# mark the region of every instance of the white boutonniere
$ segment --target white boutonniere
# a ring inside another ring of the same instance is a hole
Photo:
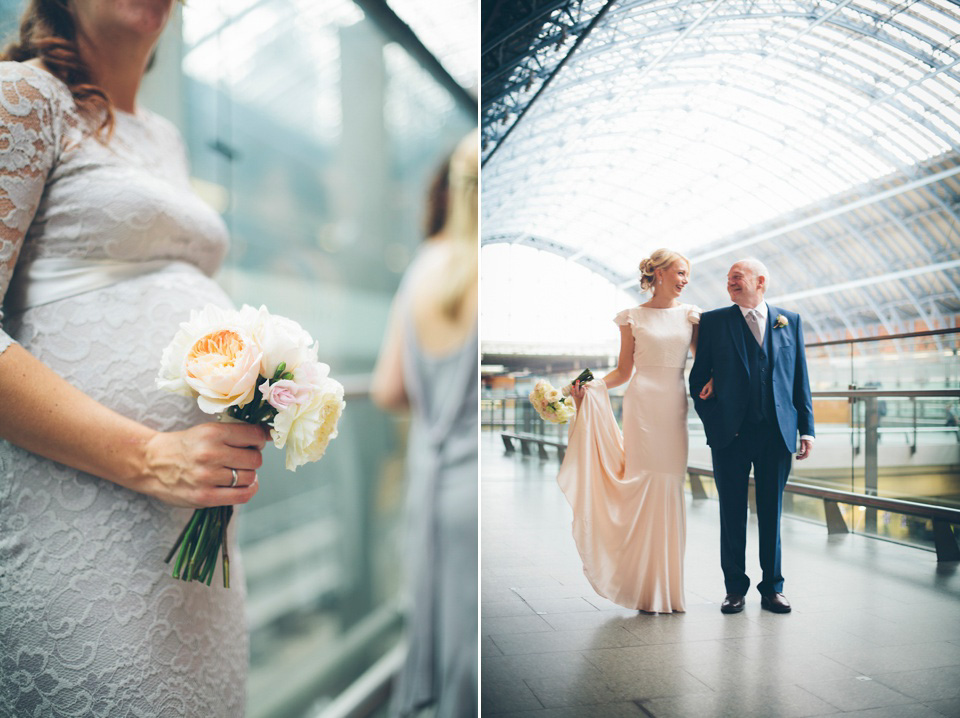
[[[777,329],[785,327],[788,325],[788,321],[786,317],[782,314],[778,314],[775,321],[774,325],[774,329]]]

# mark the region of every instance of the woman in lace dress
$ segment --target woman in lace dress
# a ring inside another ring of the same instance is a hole
[[[390,715],[402,718],[425,715],[441,718],[468,718],[477,714],[478,475],[478,436],[477,409],[479,400],[477,218],[478,134],[472,133],[460,143],[450,160],[447,212],[442,231],[424,245],[406,273],[394,303],[390,324],[374,376],[372,397],[382,408],[412,410],[407,459],[408,482],[407,519],[410,529],[407,558],[411,599],[408,618],[408,654],[394,689]]]
[[[689,278],[689,260],[674,251],[659,249],[641,263],[641,289],[653,289],[653,297],[645,304],[620,312],[613,321],[620,327],[621,347],[617,368],[603,378],[572,389],[579,410],[570,427],[568,447],[557,479],[574,512],[573,533],[588,579],[599,594],[620,605],[648,612],[684,612],[683,565],[685,542],[685,509],[684,486],[687,463],[687,395],[683,372],[689,350],[695,350],[700,309],[677,301]],[[623,399],[623,431],[617,425],[606,390],[630,382]],[[703,390],[710,396],[712,384]]]
[[[226,231],[219,217],[191,193],[182,142],[171,124],[135,105],[135,97],[148,57],[170,13],[172,0],[135,3],[76,0],[32,0],[24,15],[19,41],[8,47],[0,63],[0,362],[0,664],[0,716],[242,716],[247,658],[242,572],[231,589],[173,580],[163,558],[195,507],[245,503],[254,495],[265,437],[257,426],[212,424],[188,399],[159,392],[154,383],[162,350],[191,310],[210,302],[229,307],[231,302],[210,278],[226,252]]]

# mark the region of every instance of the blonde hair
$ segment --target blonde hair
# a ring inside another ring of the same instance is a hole
[[[478,241],[479,233],[478,210],[478,171],[479,167],[478,132],[474,130],[461,140],[450,159],[447,216],[441,233],[450,244],[451,252],[448,267],[437,289],[441,310],[450,318],[455,318],[459,313],[467,292],[475,284],[478,273]]]
[[[684,262],[689,270],[690,266],[689,260],[683,255],[670,249],[661,248],[654,251],[649,257],[642,260],[639,266],[640,274],[640,286],[643,291],[648,290],[656,284],[655,272],[659,269],[666,269],[676,261],[680,260]]]

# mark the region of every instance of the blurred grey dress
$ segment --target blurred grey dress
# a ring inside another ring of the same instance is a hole
[[[413,417],[408,444],[408,512],[410,543],[406,550],[411,599],[408,621],[409,654],[394,693],[392,714],[402,716],[416,715],[421,708],[432,707],[439,718],[476,716],[477,697],[478,479],[478,340],[476,331],[453,353],[437,358],[425,355],[420,348],[412,318],[410,291],[404,291],[404,382]]]

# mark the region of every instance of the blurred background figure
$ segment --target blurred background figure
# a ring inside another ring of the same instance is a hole
[[[433,715],[440,717],[475,716],[477,701],[477,622],[478,332],[478,218],[477,213],[478,141],[474,131],[460,142],[450,159],[444,192],[442,178],[433,183],[428,201],[428,230],[433,230],[407,270],[393,305],[391,319],[372,382],[372,398],[383,408],[393,410],[411,409],[412,417],[407,457],[409,542],[406,550],[410,599],[408,615],[408,650],[404,666],[394,687],[391,713],[396,716]],[[445,213],[437,200],[446,194]]]

